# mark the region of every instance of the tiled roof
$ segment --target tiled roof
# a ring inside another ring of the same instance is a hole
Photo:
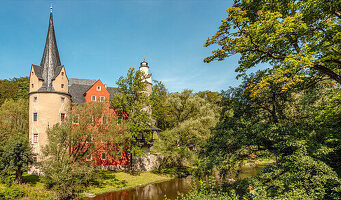
[[[90,85],[83,85],[77,84],[73,84],[69,86],[69,92],[71,95],[71,101],[74,103],[78,104],[82,104],[86,102],[84,96],[85,92],[92,86]]]
[[[113,98],[115,94],[119,94],[118,88],[110,87],[105,88],[107,89],[110,95],[110,98]]]
[[[94,79],[84,79],[70,78],[69,81],[69,85],[75,84],[84,85],[92,85],[98,80]]]
[[[94,84],[98,81],[94,79],[84,79],[70,78],[69,81],[69,92],[71,95],[71,101],[74,103],[78,104],[82,104],[86,102],[84,95],[92,86]],[[117,88],[112,87],[108,87],[105,89],[107,89],[110,95],[110,98],[113,98],[116,93],[118,93]]]

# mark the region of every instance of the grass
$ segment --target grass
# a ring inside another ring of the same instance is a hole
[[[131,174],[126,172],[104,171],[97,171],[96,173],[98,177],[96,181],[100,184],[96,185],[90,186],[86,192],[94,193],[96,194],[100,194],[110,192],[127,189],[145,185],[152,183],[161,182],[166,181],[172,179],[172,177],[167,175],[163,175],[157,174],[150,172],[135,172],[135,174]]]
[[[136,187],[158,182],[166,181],[172,179],[172,177],[168,175],[163,175],[157,174],[150,172],[135,172],[133,175],[127,172],[107,171],[96,171],[96,177],[95,184],[88,187],[86,191],[91,193],[98,194],[117,191]],[[24,174],[23,177],[23,184],[19,185],[13,184],[9,187],[4,184],[0,184],[0,192],[3,198],[8,199],[18,199],[33,200],[40,199],[45,200],[53,199],[53,192],[45,188],[44,184],[40,180],[39,176]],[[85,193],[81,193],[79,197],[85,197]]]

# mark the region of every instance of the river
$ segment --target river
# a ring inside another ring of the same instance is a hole
[[[173,179],[169,181],[159,183],[155,183],[131,189],[108,193],[97,196],[93,198],[89,198],[88,200],[163,200],[166,195],[168,199],[176,199],[179,193],[187,193],[190,189],[191,176],[184,178],[179,178]],[[239,173],[238,179],[242,179],[256,175],[265,165],[259,165],[255,167],[243,167],[240,174]]]

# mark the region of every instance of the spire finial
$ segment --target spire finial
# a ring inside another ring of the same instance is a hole
[[[51,14],[52,12],[52,4],[51,2],[50,9]]]
[[[144,62],[146,58],[146,57],[145,55],[144,58]]]

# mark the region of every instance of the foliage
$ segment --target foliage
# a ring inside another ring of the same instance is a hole
[[[212,52],[212,55],[204,59],[205,62],[210,62],[214,60],[222,60],[232,55],[240,54],[239,65],[236,69],[240,76],[245,75],[247,70],[262,63],[267,63],[262,66],[269,66],[267,71],[261,79],[255,83],[249,85],[252,90],[252,94],[256,96],[259,93],[265,90],[269,90],[269,86],[272,82],[276,84],[282,84],[283,89],[287,89],[298,83],[321,80],[327,77],[341,84],[340,67],[341,62],[340,43],[341,24],[340,1],[335,1],[323,0],[317,1],[313,0],[283,1],[276,0],[272,1],[261,0],[255,1],[236,0],[233,7],[227,9],[228,17],[223,20],[216,34],[207,40],[205,46],[208,46],[216,44],[220,47]]]
[[[166,130],[169,126],[169,122],[168,118],[170,117],[170,113],[169,108],[168,108],[166,103],[168,95],[167,89],[165,87],[162,82],[154,80],[153,89],[151,97],[152,112],[152,116],[156,123],[155,125],[162,130]]]
[[[127,73],[126,77],[121,76],[117,82],[118,88],[119,93],[116,94],[111,101],[111,106],[119,113],[123,115],[127,115],[126,128],[124,135],[129,142],[125,142],[126,148],[130,148],[130,155],[141,155],[142,151],[140,147],[142,145],[137,142],[137,138],[140,134],[145,132],[149,130],[149,126],[152,122],[151,119],[151,113],[150,100],[149,96],[146,91],[146,83],[144,82],[146,75],[141,71],[130,68]]]
[[[6,100],[11,100],[9,99],[17,100],[21,98],[24,99],[28,99],[29,87],[29,81],[28,77],[22,77],[20,78],[14,78],[9,80],[3,79],[5,80],[0,80],[0,105],[2,105],[5,101]]]
[[[193,94],[191,90],[184,90],[183,92],[170,94],[166,101],[166,105],[169,109],[170,115],[168,119],[169,127],[168,129],[160,133],[160,140],[156,142],[155,147],[163,156],[162,167],[170,167],[181,166],[188,162],[193,158],[194,154],[189,148],[190,146],[194,149],[200,149],[200,148],[210,136],[211,130],[216,124],[219,117],[219,113],[216,113],[213,106],[207,101],[197,95]]]
[[[19,185],[15,185],[11,187],[7,187],[1,190],[0,191],[0,198],[3,199],[13,199],[11,200],[22,198],[25,194],[25,192],[22,187],[18,186]]]
[[[201,152],[201,160],[199,161],[198,174],[210,173],[216,167],[222,175],[228,175],[235,172],[244,160],[252,159],[253,155],[261,156],[276,156],[276,165],[269,167],[257,176],[251,179],[243,181],[235,186],[241,192],[247,193],[256,199],[272,198],[277,199],[294,199],[298,197],[318,199],[336,199],[340,194],[341,181],[338,172],[340,157],[335,155],[339,152],[337,136],[331,129],[330,124],[334,124],[333,130],[339,130],[338,117],[330,118],[328,122],[321,123],[321,116],[325,117],[327,105],[334,109],[334,115],[338,116],[339,110],[334,103],[338,99],[339,89],[335,88],[328,82],[317,84],[312,88],[295,91],[286,91],[278,90],[279,86],[273,82],[269,87],[270,91],[254,97],[249,96],[250,92],[247,87],[247,81],[240,87],[231,89],[222,93],[223,97],[222,103],[223,107],[220,121],[213,132],[213,137],[209,139],[206,146]],[[253,190],[247,189],[250,184]]]
[[[70,154],[70,139],[67,139],[71,136],[70,133],[70,124],[66,123],[56,124],[53,128],[48,130],[48,143],[43,149],[43,153],[45,157],[41,163],[41,171],[43,175],[43,181],[47,187],[53,190],[57,199],[70,199],[74,198],[77,194],[83,190],[85,186],[90,183],[93,173],[93,169],[89,167],[83,162],[76,162],[77,159],[74,159]]]
[[[65,135],[59,138],[61,139],[68,138],[70,143],[70,155],[75,162],[83,161],[91,155],[95,156],[99,151],[105,149],[110,156],[114,158],[120,156],[124,150],[124,146],[116,145],[124,142],[124,137],[123,133],[125,130],[120,122],[116,113],[109,109],[107,102],[97,102],[95,103],[91,103],[79,105],[74,105],[70,114],[70,118],[67,118],[65,122]],[[51,137],[55,137],[53,134]]]
[[[107,103],[100,103],[98,102],[74,106],[69,118],[66,118],[62,124],[57,124],[47,131],[48,137],[48,143],[43,149],[44,156],[41,163],[41,168],[43,176],[43,182],[54,191],[57,199],[71,199],[84,190],[87,186],[93,182],[94,177],[93,175],[94,169],[88,166],[93,162],[85,162],[86,158],[92,155],[97,155],[99,151],[104,149],[114,158],[121,152],[115,144],[120,143],[119,141],[122,129],[117,128],[117,121],[110,111]]]
[[[176,199],[191,200],[203,200],[201,199],[210,200],[237,200],[242,199],[236,193],[234,190],[232,190],[228,192],[224,192],[220,186],[216,183],[214,178],[210,177],[207,181],[199,181],[199,186],[196,182],[198,181],[196,179],[192,180],[192,189],[189,193],[185,194],[180,194],[178,198]]]
[[[27,100],[21,99],[16,101],[12,100],[7,100],[1,105],[0,110],[0,122],[1,132],[0,139],[1,137],[0,158],[0,167],[1,173],[5,176],[10,176],[14,170],[16,172],[15,181],[17,183],[22,183],[22,175],[24,171],[28,169],[28,165],[32,162],[32,156],[31,147],[28,138],[28,105]]]

